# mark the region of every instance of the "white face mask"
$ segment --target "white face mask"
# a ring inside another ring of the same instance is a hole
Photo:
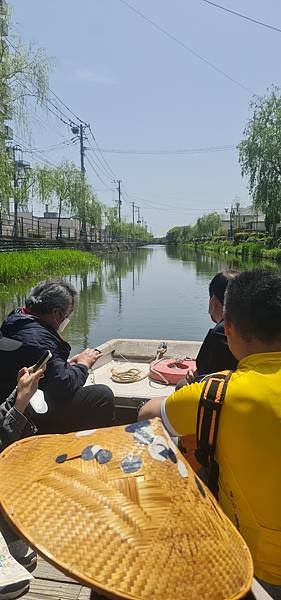
[[[68,317],[66,317],[60,324],[58,328],[58,332],[61,333],[63,332],[66,327],[69,323],[70,322],[70,318]]]

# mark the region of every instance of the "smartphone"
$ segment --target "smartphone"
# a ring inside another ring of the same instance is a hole
[[[33,367],[32,372],[34,373],[44,366],[45,366],[52,356],[52,353],[48,350],[46,350],[42,355],[35,365]]]

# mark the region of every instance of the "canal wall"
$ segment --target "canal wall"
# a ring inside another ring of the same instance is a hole
[[[22,239],[0,238],[0,252],[33,251],[31,250],[46,249],[56,249],[60,248],[67,249],[77,249],[97,253],[117,252],[128,251],[144,245],[144,243],[138,242],[113,241],[111,242],[97,242],[68,240],[62,239],[63,240],[39,239]]]

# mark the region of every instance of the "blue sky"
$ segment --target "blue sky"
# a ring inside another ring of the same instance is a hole
[[[240,140],[249,112],[248,108],[251,92],[261,96],[271,84],[279,85],[281,34],[261,27],[228,14],[199,0],[130,0],[130,4],[175,36],[186,45],[247,88],[240,87],[161,33],[118,0],[12,0],[15,28],[25,39],[45,48],[48,55],[56,59],[56,65],[50,77],[50,86],[85,122],[90,122],[100,148],[104,150],[142,151],[146,152],[235,146]],[[199,216],[213,210],[222,211],[238,196],[242,205],[249,203],[246,182],[241,179],[237,150],[231,147],[222,151],[164,155],[103,153],[114,172],[124,185],[123,215],[131,220],[131,201],[135,202],[155,234],[164,234],[172,226],[194,223]],[[72,138],[71,132],[66,126],[37,109],[32,125],[32,146],[42,149]],[[276,26],[281,26],[281,3],[277,0],[220,0],[224,6]],[[116,199],[115,185],[101,167],[93,153],[89,151],[90,160],[96,167],[99,179],[86,160],[87,172],[101,201],[110,204]],[[79,162],[79,150],[77,146],[62,145],[44,154],[55,163],[66,158]]]

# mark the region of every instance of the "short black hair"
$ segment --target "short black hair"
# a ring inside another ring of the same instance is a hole
[[[225,270],[217,273],[211,281],[209,285],[209,291],[210,299],[212,296],[216,296],[223,306],[224,303],[224,297],[226,289],[230,280],[237,276],[239,272],[234,270]]]
[[[232,279],[229,283],[225,297],[225,307],[224,309],[225,319],[236,327],[243,339],[250,341],[254,338],[264,343],[281,340],[281,275],[271,270],[255,269],[251,271],[244,271],[235,278]]]
[[[30,312],[39,315],[43,315],[50,314],[53,308],[60,308],[65,315],[73,305],[75,296],[78,294],[72,284],[62,279],[50,279],[37,284],[33,289],[29,297],[27,298],[25,303]]]

